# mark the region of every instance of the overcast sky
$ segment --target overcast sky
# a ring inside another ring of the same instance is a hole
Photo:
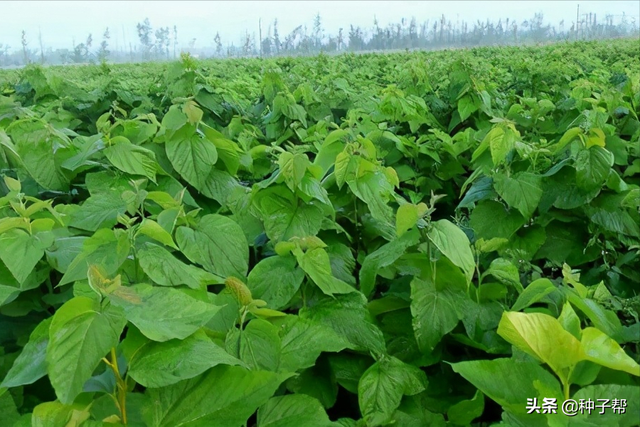
[[[415,16],[419,23],[437,18],[444,14],[448,19],[472,22],[489,19],[510,18],[520,22],[531,17],[537,12],[544,12],[545,22],[556,24],[564,19],[567,29],[575,19],[578,3],[581,13],[596,13],[600,20],[607,13],[617,15],[625,14],[639,20],[640,2],[636,1],[388,1],[238,1],[231,2],[215,1],[118,1],[2,1],[3,12],[0,24],[0,44],[8,45],[14,50],[20,49],[20,31],[26,30],[29,48],[36,49],[38,45],[38,32],[41,31],[45,47],[60,48],[72,48],[72,40],[79,44],[92,32],[95,48],[99,43],[106,26],[111,30],[110,48],[123,47],[123,42],[137,44],[136,24],[148,16],[153,28],[177,25],[179,45],[186,46],[191,39],[196,38],[195,48],[212,47],[214,35],[219,31],[224,45],[232,43],[237,45],[246,31],[258,33],[258,20],[262,18],[263,36],[274,19],[278,19],[281,38],[300,24],[307,24],[311,29],[314,15],[320,13],[326,33],[337,34],[339,28],[344,27],[346,32],[351,24],[370,28],[375,15],[381,26]]]

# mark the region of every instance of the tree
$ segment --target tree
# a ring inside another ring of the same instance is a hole
[[[216,48],[216,55],[217,57],[221,57],[223,53],[223,47],[221,42],[221,38],[219,34],[219,32],[217,32],[215,38],[214,36],[214,41]]]
[[[278,21],[276,18],[274,21],[274,31],[273,42],[276,55],[280,52],[281,43],[278,30]]]
[[[142,46],[143,56],[144,59],[149,59],[152,50],[154,45],[152,38],[152,28],[149,19],[146,17],[142,24],[138,23],[136,27],[137,29],[139,39]]]
[[[110,38],[110,34],[108,26],[103,34],[103,39],[100,45],[100,47],[98,53],[98,58],[100,62],[106,62],[110,52],[109,53],[108,46],[108,41]]]
[[[29,53],[27,47],[28,47],[28,43],[25,30],[22,30],[21,37],[21,42],[23,54],[23,60],[25,65],[29,63]]]
[[[155,46],[156,58],[164,57],[168,58],[169,54],[170,36],[170,31],[169,27],[160,28],[155,31]]]
[[[174,25],[173,30],[173,58],[177,57],[176,56],[177,37],[177,27],[178,26]]]
[[[44,64],[45,60],[44,51],[44,47],[43,43],[42,34],[40,29],[39,27],[38,40],[39,38],[40,56],[40,63],[43,64]]]
[[[320,13],[317,13],[314,18],[313,31],[313,35],[314,41],[313,39],[314,46],[316,49],[320,49],[322,44],[322,40],[324,36],[322,26]]]

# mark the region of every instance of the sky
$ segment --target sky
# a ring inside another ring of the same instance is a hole
[[[408,19],[415,16],[418,23],[439,18],[443,13],[449,19],[470,22],[514,18],[519,22],[532,17],[537,12],[544,12],[545,22],[556,24],[565,19],[566,29],[575,21],[578,3],[581,13],[596,13],[599,18],[607,14],[632,16],[639,22],[640,2],[636,1],[247,1],[48,1],[2,1],[3,14],[0,27],[0,45],[9,45],[11,50],[19,50],[21,45],[21,31],[25,30],[30,49],[38,49],[38,34],[41,34],[45,48],[72,48],[72,43],[81,43],[91,32],[96,48],[106,27],[111,31],[110,45],[112,49],[138,43],[135,25],[148,17],[153,28],[177,25],[179,47],[185,47],[195,38],[194,48],[207,48],[212,46],[216,32],[220,33],[223,45],[239,44],[246,31],[258,34],[258,23],[262,20],[263,36],[276,17],[282,38],[300,24],[306,24],[311,29],[314,16],[320,14],[326,34],[336,34],[341,26],[347,33],[350,24],[371,28],[375,16],[381,26],[398,22],[404,17]]]

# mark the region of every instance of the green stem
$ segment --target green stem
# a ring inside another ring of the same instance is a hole
[[[126,392],[127,390],[126,383],[123,379],[120,373],[117,360],[117,356],[115,347],[112,347],[110,354],[111,360],[102,359],[113,371],[116,379],[116,393],[115,400],[119,409],[123,425],[127,426],[126,399]]]

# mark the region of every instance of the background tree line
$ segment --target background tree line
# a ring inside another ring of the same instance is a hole
[[[627,37],[640,34],[636,19],[621,15],[606,15],[602,20],[592,13],[580,15],[578,20],[566,23],[562,20],[557,27],[544,22],[543,13],[537,13],[532,18],[519,22],[510,19],[494,21],[489,20],[472,22],[453,21],[445,16],[419,23],[415,17],[382,27],[374,17],[373,26],[367,28],[351,25],[347,28],[340,28],[337,34],[327,34],[323,27],[323,21],[319,13],[315,16],[311,26],[300,25],[288,34],[281,35],[277,19],[269,23],[259,21],[257,31],[246,31],[241,41],[224,43],[218,32],[211,40],[179,40],[178,26],[154,28],[148,18],[136,25],[137,35],[136,43],[123,43],[114,49],[109,28],[104,29],[99,44],[90,33],[85,40],[77,42],[73,39],[71,48],[54,49],[45,47],[41,31],[36,37],[22,30],[20,47],[16,49],[0,42],[0,66],[21,66],[29,63],[60,64],[111,62],[131,62],[167,60],[175,59],[182,52],[188,52],[198,57],[256,57],[310,55],[322,52],[330,53],[408,49],[433,49],[463,47],[541,43],[568,40]]]

